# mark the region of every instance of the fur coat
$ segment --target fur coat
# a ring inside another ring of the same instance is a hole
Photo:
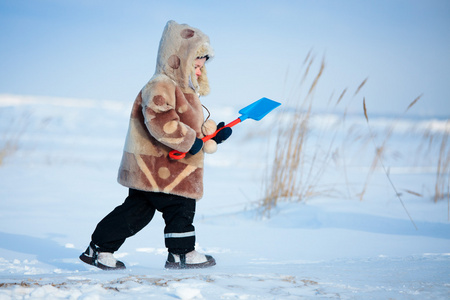
[[[213,56],[213,51],[210,46],[208,36],[197,29],[184,24],[180,24],[169,20],[163,32],[159,47],[155,74],[139,93],[136,98],[132,109],[127,136],[118,175],[118,182],[126,187],[146,191],[159,192],[178,195],[194,199],[200,199],[203,194],[203,170],[204,152],[210,153],[214,152],[217,146],[212,140],[205,143],[203,150],[194,155],[188,153],[185,158],[178,160],[171,159],[167,154],[173,149],[183,152],[188,152],[197,138],[210,134],[216,130],[216,124],[211,120],[205,122],[201,103],[198,97],[209,93],[209,85],[205,65],[202,70],[202,75],[197,79],[195,75],[194,62],[197,57],[206,57],[210,60]]]

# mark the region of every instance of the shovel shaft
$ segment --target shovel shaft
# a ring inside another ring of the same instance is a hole
[[[217,135],[219,131],[226,127],[232,127],[236,125],[241,122],[241,118],[243,117],[240,117],[226,125],[217,130],[213,133],[202,138],[202,141],[205,142],[213,138]],[[170,159],[171,158],[176,160],[184,158],[187,152],[182,152],[175,150],[173,150],[169,152]]]
[[[201,139],[205,142],[212,138],[213,138],[217,135],[219,131],[226,127],[232,127],[248,118],[258,121],[262,119],[266,115],[275,108],[282,104],[267,98],[262,98],[240,110],[239,112],[241,115],[240,117],[228,124],[215,131],[213,134],[205,136]],[[176,150],[172,150],[169,154],[170,157],[175,160],[184,158],[187,153],[180,152]]]
[[[221,130],[226,127],[230,127],[230,128],[236,125],[242,121],[240,117],[226,125],[215,131],[213,134],[209,135],[206,136],[202,138],[203,142],[205,142],[216,136],[220,130],[221,132]]]

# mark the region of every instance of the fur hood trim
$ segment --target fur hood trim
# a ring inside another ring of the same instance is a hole
[[[195,92],[202,96],[209,94],[210,90],[207,75],[205,65],[202,70],[202,75],[197,79],[195,75],[194,62],[197,57],[207,57],[209,61],[215,55],[209,41],[209,37],[199,30],[186,24],[179,24],[174,21],[169,21],[165,27],[162,36],[159,47],[155,75],[164,74],[176,82],[185,93],[192,92],[189,82],[191,81],[194,88]]]

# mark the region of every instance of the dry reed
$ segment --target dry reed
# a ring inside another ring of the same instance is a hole
[[[349,128],[344,138],[336,148],[335,141],[339,125],[344,125],[351,102],[346,105],[342,116],[332,128],[327,128],[327,134],[332,134],[332,138],[327,140],[325,145],[314,144],[312,137],[313,99],[314,94],[325,70],[325,63],[322,59],[317,72],[310,82],[309,86],[303,87],[316,66],[314,56],[310,51],[303,63],[301,74],[297,77],[300,84],[289,94],[283,107],[278,113],[279,117],[276,121],[277,135],[273,157],[264,182],[264,196],[260,203],[262,214],[270,217],[271,210],[276,207],[279,202],[286,201],[300,202],[319,195],[325,195],[330,196],[334,190],[319,183],[323,175],[328,169],[330,162],[334,162],[336,166],[340,165],[343,169],[345,182],[349,199],[356,194],[361,201],[364,199],[371,177],[380,166],[414,227],[417,228],[390,176],[390,172],[384,162],[389,143],[400,120],[403,115],[394,120],[389,126],[382,142],[377,145],[369,120],[369,112],[363,96],[363,111],[369,131],[359,133],[357,126],[341,127],[345,130]],[[347,173],[347,165],[344,155],[339,155],[341,150],[345,154],[348,146],[353,146],[357,141],[362,143],[371,142],[376,150],[361,190],[354,194],[350,190],[350,184]],[[449,220],[450,218],[450,153],[448,149],[450,129],[445,131],[445,135],[439,137],[434,134],[426,134],[430,148],[440,140],[440,149],[436,175],[435,194],[435,201],[447,197],[449,204]],[[357,87],[351,97],[352,102],[369,80],[366,77]],[[338,106],[348,94],[348,88],[344,88],[334,103],[334,107]],[[407,113],[422,97],[421,94],[409,104],[403,114]],[[424,197],[421,193],[407,189],[403,189],[406,193],[419,197]],[[321,132],[314,132],[314,138],[319,139]],[[332,103],[333,93],[327,104]],[[450,128],[450,120],[446,127]]]
[[[7,140],[0,148],[0,166],[3,164],[4,160],[6,157],[11,155],[18,150],[17,142],[12,140]]]
[[[377,147],[374,139],[374,135],[371,129],[369,122],[368,113],[366,105],[365,98],[363,98],[363,105],[364,113],[367,123],[371,139],[376,150],[376,154],[374,159],[368,176],[373,172],[378,164],[379,163],[382,167],[389,182],[401,204],[404,210],[408,216],[415,229],[418,230],[418,229],[415,223],[407,209],[401,197],[401,194],[398,192],[396,187],[391,179],[389,172],[385,165],[383,161],[382,155],[388,141],[394,130],[395,124],[391,126],[387,135],[381,147]],[[368,184],[368,179],[367,179],[362,192],[360,196],[360,200],[362,200]],[[421,96],[419,96],[409,105],[405,112],[411,107],[419,100]]]
[[[0,166],[3,164],[6,158],[14,154],[19,148],[19,143],[27,127],[30,117],[30,116],[27,112],[20,117],[16,119],[12,119],[7,123],[10,125],[5,128],[2,134],[0,142]]]
[[[319,147],[312,147],[310,138],[313,101],[313,96],[325,69],[325,62],[323,58],[320,64],[318,70],[307,89],[306,95],[301,96],[301,92],[309,74],[314,66],[315,58],[309,52],[307,58],[304,62],[305,69],[300,81],[300,85],[292,93],[287,105],[279,113],[277,136],[276,149],[265,187],[265,195],[261,203],[264,210],[263,214],[270,216],[270,211],[276,206],[279,201],[301,201],[319,195],[332,193],[331,189],[318,184],[328,165],[333,156],[332,141],[328,141],[330,146],[321,148],[326,151],[318,152]]]
[[[450,133],[447,131],[443,133],[439,154],[437,169],[435,189],[435,195],[434,200],[435,202],[446,197],[448,201],[450,198],[449,188],[450,176],[449,177],[450,169],[450,152],[447,147],[448,138]],[[447,125],[446,128],[450,128],[450,121],[447,121]],[[447,192],[444,190],[447,189]]]
[[[302,198],[314,194],[313,188],[314,186],[311,182],[305,186],[300,186],[304,178],[304,172],[298,171],[305,169],[304,147],[308,138],[309,128],[309,124],[311,116],[312,100],[312,94],[317,85],[325,67],[324,61],[322,61],[320,68],[312,83],[304,100],[302,101],[296,101],[294,111],[291,115],[288,120],[290,124],[278,126],[276,146],[276,150],[267,185],[266,186],[265,196],[261,204],[267,214],[275,207],[280,199]],[[300,82],[303,84],[309,73],[314,61],[314,59],[309,52],[307,58],[303,64],[307,64],[305,71]],[[278,123],[284,120],[277,120]]]
[[[426,143],[422,144],[428,146],[424,149],[420,147],[419,151],[425,153],[433,153],[435,147],[439,147],[439,152],[437,156],[435,181],[433,201],[436,203],[440,200],[447,199],[448,211],[448,219],[450,222],[450,146],[448,142],[450,133],[450,120],[447,120],[442,131],[435,131],[431,128],[428,128],[424,133],[422,138]]]

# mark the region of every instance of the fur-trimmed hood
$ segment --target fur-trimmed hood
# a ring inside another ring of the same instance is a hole
[[[169,21],[165,27],[162,36],[159,47],[157,62],[156,66],[155,75],[162,74],[166,75],[173,80],[182,88],[183,92],[188,92],[188,89],[194,88],[197,93],[202,96],[210,93],[209,84],[207,76],[206,66],[203,67],[202,74],[198,79],[195,75],[194,62],[197,57],[207,57],[207,60],[212,59],[214,55],[213,49],[210,47],[209,37],[197,29],[185,24],[179,24],[174,21]]]

